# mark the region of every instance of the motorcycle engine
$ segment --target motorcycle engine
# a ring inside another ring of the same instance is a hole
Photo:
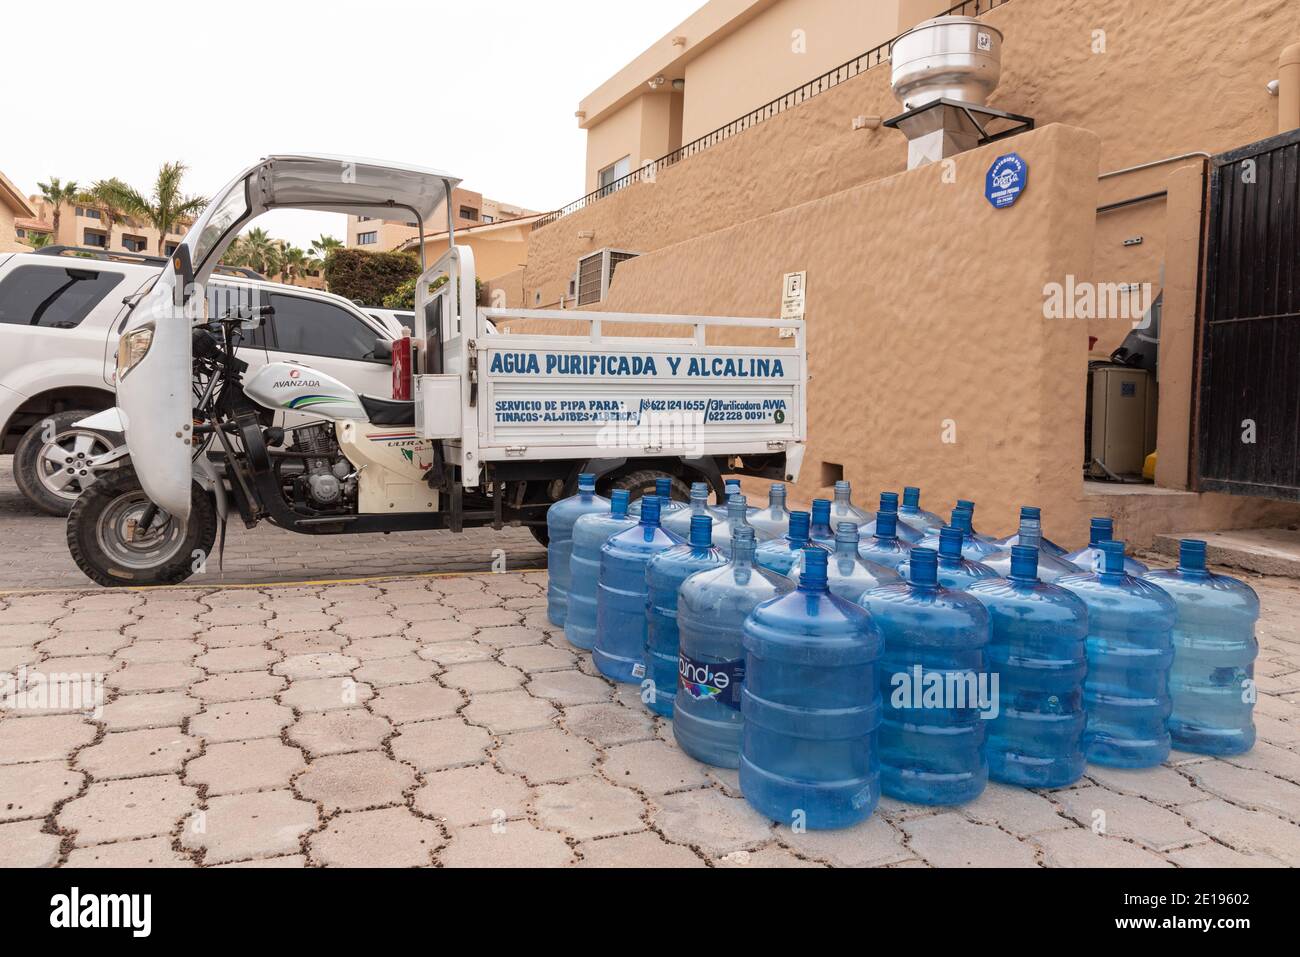
[[[326,424],[314,424],[293,429],[289,451],[303,455],[303,472],[295,477],[295,491],[311,505],[323,509],[356,502],[357,476],[352,464],[343,457],[336,441],[333,426]]]

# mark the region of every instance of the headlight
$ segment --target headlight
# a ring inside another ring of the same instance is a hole
[[[120,339],[117,352],[117,378],[119,382],[142,361],[150,349],[154,335],[154,327],[151,323],[124,334]]]

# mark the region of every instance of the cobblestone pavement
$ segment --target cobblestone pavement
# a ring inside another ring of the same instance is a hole
[[[929,809],[886,800],[868,822],[846,831],[793,833],[753,812],[740,796],[736,775],[688,760],[675,746],[670,723],[649,715],[632,687],[610,684],[545,621],[544,573],[507,573],[325,585],[43,593],[0,596],[0,674],[29,666],[28,687],[54,673],[104,673],[108,702],[97,715],[0,705],[0,865],[299,866],[373,865],[512,866],[1104,866],[1298,865],[1300,853],[1300,582],[1253,578],[1263,598],[1257,743],[1252,753],[1225,761],[1176,752],[1166,766],[1137,773],[1095,767],[1074,787],[1044,792],[992,785],[979,800],[957,809]]]
[[[433,572],[486,571],[492,568],[497,549],[502,551],[507,569],[545,568],[545,551],[526,529],[471,529],[458,536],[444,531],[311,536],[287,532],[265,524],[247,531],[236,516],[229,521],[223,565],[211,559],[207,570],[189,580],[195,584],[259,583],[401,575]],[[12,456],[0,456],[0,590],[28,588],[93,587],[71,558],[66,543],[66,521],[35,510],[18,491],[12,478]]]

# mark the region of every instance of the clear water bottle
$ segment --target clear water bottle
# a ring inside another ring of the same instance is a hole
[[[716,504],[710,507],[710,511],[718,522],[725,521],[727,517],[727,504],[733,495],[742,494],[741,483],[739,479],[725,479],[724,484],[724,492],[721,500]]]
[[[602,549],[597,605],[597,635],[592,652],[593,660],[602,674],[616,681],[639,684],[645,677],[648,590],[646,569],[651,560],[659,553],[681,544],[683,540],[660,526],[660,504],[658,496],[645,496],[639,524],[610,538]]]
[[[953,510],[950,525],[963,533],[962,546],[962,555],[970,561],[988,564],[990,560],[999,557],[1009,557],[1009,552],[991,543],[990,539],[978,537],[972,530],[972,512],[967,508],[959,506]],[[941,543],[938,535],[931,535],[921,542],[921,546],[937,551]]]
[[[999,675],[999,709],[988,730],[987,749],[990,776],[995,780],[1027,787],[1063,787],[1077,780],[1084,772],[1083,736],[1085,727],[1084,686],[1088,624],[1087,608],[1077,596],[1059,586],[1041,581],[1036,574],[1040,551],[1028,545],[1013,546],[1009,576],[975,582],[968,591],[989,611],[992,632],[988,652],[990,674]]]
[[[969,536],[993,546],[997,546],[997,540],[993,537],[980,533],[974,529],[973,522],[973,514],[975,510],[975,503],[971,500],[958,500],[956,503],[956,508],[967,510],[971,513],[971,522],[969,528],[964,529]]]
[[[965,558],[961,552],[965,536],[961,530],[951,526],[944,526],[938,534],[938,580],[940,585],[949,589],[963,591],[975,582],[984,579],[998,577],[998,573],[987,565]],[[910,579],[910,563],[905,561],[899,568],[899,574],[905,579]]]
[[[993,568],[1000,577],[1009,577],[1014,559],[1012,550],[1019,545],[1036,548],[1040,554],[1037,563],[1037,575],[1043,582],[1055,582],[1068,575],[1077,575],[1085,570],[1058,556],[1038,544],[1041,538],[1041,528],[1036,518],[1025,517],[1023,509],[1020,527],[1015,543],[997,554],[987,557],[984,561],[987,567]]]
[[[712,515],[708,502],[710,492],[707,483],[697,482],[691,485],[690,499],[685,509],[672,510],[666,514],[661,510],[661,526],[684,539],[689,537],[691,519],[695,515]]]
[[[1090,523],[1090,538],[1089,545],[1083,549],[1066,555],[1065,559],[1084,571],[1098,572],[1102,569],[1103,561],[1102,543],[1114,539],[1113,519],[1107,517],[1093,517]],[[1147,565],[1129,556],[1125,556],[1124,563],[1125,573],[1137,577],[1145,576],[1150,570]]]
[[[1167,723],[1170,713],[1169,678],[1173,655],[1173,630],[1178,611],[1172,598],[1158,586],[1124,572],[1124,543],[1105,540],[1101,545],[1105,561],[1101,571],[1063,577],[1056,584],[1076,594],[1088,607],[1087,670],[1085,681],[1085,704],[1087,719],[1083,745],[1088,762],[1116,767],[1135,768],[1159,765],[1168,755],[1171,744]]]
[[[608,513],[610,506],[609,500],[595,493],[595,474],[581,473],[578,479],[578,490],[576,494],[551,505],[547,512],[548,544],[548,566],[547,610],[549,622],[558,627],[565,625],[570,582],[573,526],[582,515],[592,513]]]
[[[742,732],[741,693],[744,677],[743,625],[748,615],[759,604],[793,591],[795,583],[755,564],[756,539],[752,528],[741,528],[733,539],[731,560],[720,568],[698,572],[682,583],[678,600],[679,649],[678,686],[674,709],[674,735],[682,750],[696,759],[717,767],[738,767]]]
[[[859,526],[872,520],[873,516],[853,504],[851,482],[844,480],[835,482],[830,522],[834,527],[843,522],[852,522]],[[817,517],[814,513],[814,525]]]
[[[854,603],[866,591],[872,588],[901,581],[901,576],[889,567],[862,559],[858,550],[861,542],[859,526],[850,520],[838,524],[832,555],[828,564],[828,586],[831,593]]]
[[[924,535],[937,534],[940,528],[947,524],[946,520],[941,516],[925,510],[920,507],[920,501],[921,491],[919,487],[909,486],[904,488],[901,503],[898,509],[900,521],[908,525]]]
[[[619,489],[611,492],[611,508],[609,513],[588,513],[580,517],[574,526],[567,614],[564,626],[566,639],[576,647],[589,651],[594,646],[596,635],[598,585],[602,548],[609,538],[636,525],[638,521],[626,515],[629,502],[629,491]]]
[[[726,555],[730,554],[733,539],[737,531],[746,528],[751,528],[748,519],[749,510],[746,497],[742,494],[737,493],[732,495],[727,504],[727,519],[715,527],[713,534],[713,543]]]
[[[812,503],[809,536],[811,541],[821,544],[831,550],[834,549],[836,534],[832,526],[832,501],[824,499],[815,499]]]
[[[984,747],[988,722],[981,715],[992,714],[997,705],[987,668],[986,651],[990,636],[990,618],[982,603],[966,594],[941,587],[937,577],[937,552],[920,546],[912,551],[909,581],[868,591],[859,599],[875,620],[885,642],[878,673],[884,705],[880,737],[882,792],[896,799],[927,805],[951,805],[973,800],[987,784],[988,768]]]
[[[672,496],[673,486],[672,479],[668,477],[660,477],[655,480],[655,487],[653,495],[660,500],[660,509],[661,521],[673,512],[688,508],[687,504],[673,500]],[[650,495],[644,495],[630,502],[629,509],[629,515],[639,519],[643,503]]]
[[[1256,740],[1253,719],[1254,686],[1253,667],[1258,651],[1255,628],[1259,615],[1259,600],[1252,587],[1235,578],[1211,573],[1206,569],[1206,542],[1191,539],[1181,541],[1178,568],[1151,572],[1144,577],[1168,593],[1178,608],[1173,634],[1174,656],[1170,677],[1172,707],[1169,728],[1174,748],[1213,755],[1238,755],[1250,750]]]
[[[762,567],[786,577],[793,577],[798,571],[803,559],[804,550],[810,547],[829,553],[829,549],[823,545],[811,542],[809,537],[810,523],[810,514],[804,511],[795,511],[790,513],[790,523],[788,532],[785,538],[763,542],[758,547],[756,553],[756,561]]]
[[[1038,530],[1039,548],[1045,553],[1060,558],[1066,558],[1068,550],[1042,536],[1041,509],[1037,507],[1023,506],[1020,511],[1020,525],[1017,533],[995,542],[999,547],[1007,550],[1016,545],[1029,543],[1021,540],[1021,533],[1028,523]]]
[[[902,563],[910,556],[913,545],[899,538],[896,512],[883,510],[877,513],[876,521],[872,523],[873,533],[868,537],[864,525],[858,554],[865,560],[897,572]]]
[[[892,513],[895,517],[894,527],[896,536],[902,541],[910,545],[919,544],[925,536],[919,530],[900,520],[898,516],[899,500],[897,493],[885,491],[881,493],[879,511]],[[876,518],[865,523],[861,528],[861,534],[865,540],[876,534]]]
[[[876,739],[881,713],[877,666],[882,638],[867,611],[829,593],[826,572],[830,552],[810,548],[804,560],[800,584],[795,591],[757,606],[744,623],[745,677],[742,692],[743,731],[739,775],[742,792],[753,808],[776,822],[815,829],[846,828],[867,818],[878,803],[880,790]]]
[[[753,526],[760,541],[778,539],[783,539],[789,532],[790,513],[786,506],[787,494],[785,484],[774,483],[770,486],[768,504],[766,508],[757,509],[748,517],[749,523]]]
[[[642,700],[651,711],[672,719],[678,682],[679,652],[678,599],[681,583],[697,572],[718,568],[727,563],[727,558],[712,542],[712,516],[697,516],[692,519],[689,541],[654,555],[646,570],[648,595],[647,616],[647,637],[644,660],[648,686],[643,689]]]

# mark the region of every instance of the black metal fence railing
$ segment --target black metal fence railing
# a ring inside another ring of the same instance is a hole
[[[531,229],[535,231],[637,182],[652,181],[658,173],[721,142],[887,61],[895,37],[713,131],[651,162],[565,206],[546,214],[533,223]],[[1010,0],[964,0],[938,15],[975,16],[1005,4]]]

